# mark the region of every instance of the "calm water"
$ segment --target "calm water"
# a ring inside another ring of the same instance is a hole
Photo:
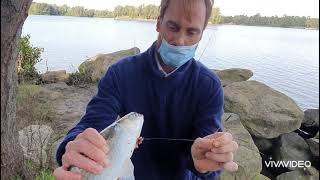
[[[196,54],[196,58],[209,67],[215,69],[238,68],[247,68],[254,72],[252,79],[260,81],[277,90],[284,93],[294,99],[297,104],[303,109],[314,108],[319,108],[319,35],[319,31],[313,30],[239,26],[224,25],[222,26],[209,26],[206,30],[200,43]],[[139,47],[141,51],[145,51],[153,43],[157,36],[155,28],[155,23],[151,22],[116,21],[112,19],[47,16],[29,16],[27,19],[23,28],[23,34],[30,34],[32,45],[45,48],[42,57],[43,61],[37,65],[38,70],[42,72],[46,71],[46,66],[50,70],[64,69],[72,73],[84,60],[99,53],[106,53],[129,48],[135,46]]]

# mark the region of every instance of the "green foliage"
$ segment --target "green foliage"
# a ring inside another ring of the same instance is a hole
[[[107,11],[108,10],[103,11],[99,11],[91,9],[86,9],[83,7],[79,6],[73,7],[69,7],[66,5],[59,6],[55,5],[48,4],[44,3],[39,3],[33,2],[29,10],[29,14],[32,15],[57,15],[68,16],[87,17],[113,17],[111,12]]]
[[[296,27],[303,28],[308,28],[319,29],[319,19],[311,18],[307,17],[289,16],[285,15],[282,17],[275,16],[269,17],[261,16],[259,13],[253,16],[240,15],[234,16],[227,16],[223,17],[223,19],[224,23],[229,24],[243,25],[256,26],[261,26],[280,27],[284,27],[288,28],[291,27],[298,28]]]
[[[68,16],[91,17],[101,17],[123,19],[157,19],[160,10],[159,6],[151,5],[141,5],[137,7],[131,6],[116,6],[113,12],[105,10],[106,11],[89,10],[79,6],[71,8],[65,5],[61,6],[52,5],[44,3],[37,3],[33,2],[29,11],[29,14],[50,15],[63,15]],[[259,13],[253,16],[242,15],[232,16],[222,16],[219,8],[213,8],[212,14],[209,19],[209,23],[214,24],[220,24],[224,23],[229,24],[243,25],[256,26],[286,27],[294,27],[315,29],[319,29],[319,19],[314,18],[293,16],[288,16],[284,15],[283,17],[274,16],[270,17],[262,17]]]
[[[134,18],[147,19],[157,19],[158,16],[160,12],[159,10],[159,6],[151,5],[146,5],[148,6],[142,5],[141,5],[138,7],[131,6],[125,5],[127,6],[116,6],[113,12],[115,18],[120,17],[128,17],[132,19]]]
[[[313,18],[308,18],[306,22],[306,27],[308,28],[315,29],[319,29],[319,19]]]
[[[218,24],[222,23],[222,18],[221,13],[219,8],[213,8],[211,16],[209,19],[209,23],[214,24]]]
[[[36,70],[35,65],[43,59],[39,58],[41,57],[41,53],[43,52],[43,48],[33,47],[30,42],[30,35],[26,35],[21,38],[20,39],[18,47],[17,71],[18,75],[18,82],[29,81],[33,80],[40,77]]]
[[[40,175],[36,176],[35,180],[55,180],[54,176],[53,176],[51,171],[47,170],[43,170],[38,174]]]
[[[78,71],[74,73],[70,73],[68,79],[66,83],[68,85],[75,85],[75,86],[77,85],[89,83],[92,83],[91,77],[86,73],[84,72]]]
[[[19,173],[12,179],[17,180],[29,179],[42,180],[53,180],[55,179],[52,173],[52,170],[43,167],[39,167],[39,165],[35,163],[28,159],[24,159],[23,164],[23,172],[19,174]]]
[[[29,14],[36,15],[60,15],[58,9],[59,8],[55,5],[52,5],[44,3],[32,3],[30,8],[29,10]]]
[[[70,8],[69,8],[66,14],[64,15],[69,16],[85,17],[93,17],[95,12],[94,10],[88,10],[82,7],[78,6]]]
[[[12,179],[17,180],[22,180],[24,179],[20,176],[22,175],[17,175]]]

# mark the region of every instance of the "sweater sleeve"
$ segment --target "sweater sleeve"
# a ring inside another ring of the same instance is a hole
[[[60,166],[62,165],[62,157],[65,152],[65,147],[67,143],[75,139],[77,135],[84,131],[86,129],[91,127],[95,129],[99,132],[112,123],[116,120],[121,109],[120,98],[119,86],[118,81],[119,83],[118,77],[112,65],[108,70],[104,77],[99,81],[97,94],[91,99],[87,106],[85,115],[81,119],[79,123],[73,128],[69,131],[63,141],[58,148],[56,153],[56,157],[57,161]]]
[[[205,76],[200,82],[198,87],[199,91],[198,97],[199,101],[197,108],[197,112],[195,116],[194,124],[193,137],[195,139],[199,137],[204,137],[210,134],[214,133],[218,131],[223,131],[221,120],[222,116],[224,112],[223,105],[224,107],[224,95],[223,88],[219,79],[209,76]],[[203,179],[212,179],[220,175],[222,171],[209,172],[204,174],[200,173],[195,169],[193,161],[191,154],[191,148],[190,148],[187,159],[188,161],[188,166],[191,171],[197,176]]]

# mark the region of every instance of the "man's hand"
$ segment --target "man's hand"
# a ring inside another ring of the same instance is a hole
[[[66,150],[62,158],[62,166],[56,169],[53,174],[57,180],[61,180],[65,179],[72,180],[81,179],[81,175],[78,173],[68,171],[70,166],[75,166],[79,168],[83,169],[94,174],[100,174],[104,168],[108,167],[110,164],[108,160],[108,156],[109,148],[105,140],[96,130],[92,128],[88,128],[83,132],[78,135],[74,140],[69,142],[66,146]]]
[[[138,148],[141,143],[142,145],[143,139],[143,137],[139,137],[137,140],[135,147],[136,150]]]
[[[238,166],[233,160],[233,153],[238,149],[238,145],[233,139],[231,134],[226,132],[218,132],[207,136],[203,138],[197,138],[193,144],[191,148],[191,152],[195,168],[201,173],[205,173],[209,171],[225,170],[228,171],[233,172],[237,170]]]

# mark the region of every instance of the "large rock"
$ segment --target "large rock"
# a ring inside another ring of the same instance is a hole
[[[277,91],[257,81],[245,81],[241,82],[236,82],[229,85],[224,88],[225,94],[225,111],[239,114],[242,123],[250,133],[258,137],[267,138],[275,138],[282,134],[294,131],[300,127],[303,117],[303,112],[296,104],[293,100],[284,94]]]
[[[259,151],[266,152],[271,150],[273,146],[277,141],[276,137],[275,139],[270,139],[255,137],[257,136],[252,135],[252,138],[255,144],[259,150]]]
[[[42,81],[46,82],[47,83],[63,82],[67,81],[69,75],[66,72],[66,70],[60,70],[56,71],[49,71],[43,74],[41,74]]]
[[[302,123],[306,126],[311,126],[316,125],[319,129],[319,109],[309,109],[304,112],[304,118]]]
[[[50,140],[53,131],[49,126],[41,125],[30,125],[19,131],[19,143],[22,148],[25,157],[39,164],[45,164],[47,161],[47,146]]]
[[[255,176],[252,180],[270,180],[270,178],[266,176],[263,175],[263,174],[259,174]]]
[[[299,133],[300,136],[306,139],[312,138],[316,136],[316,135],[319,131],[319,109],[309,109],[304,112],[304,118],[302,123],[300,129],[297,129],[296,132]]]
[[[140,53],[140,52],[139,48],[135,47],[130,49],[126,50],[119,51],[108,54],[99,54],[96,56],[89,59],[82,63],[79,67],[79,71],[82,75],[83,74],[89,78],[93,81],[98,81],[105,73],[109,66],[121,59],[125,57],[134,55]]]
[[[319,157],[319,139],[313,138],[309,138],[311,139],[307,139],[305,140],[309,146],[309,147],[311,151],[314,156]]]
[[[308,144],[306,143],[304,139],[297,134],[293,132],[285,134],[284,134],[280,136],[279,141],[275,148],[274,149],[274,154],[273,156],[275,161],[310,161],[311,159],[311,153]],[[293,170],[297,168],[291,167],[287,169],[289,169]]]
[[[222,81],[223,86],[226,86],[234,82],[238,82],[245,81],[249,79],[253,76],[253,72],[250,70],[246,69],[234,68],[230,68],[232,69],[228,69],[217,71],[215,71],[216,73]]]
[[[314,168],[311,166],[312,167],[305,168],[301,168],[294,171],[284,173],[276,177],[276,180],[318,180],[319,178],[319,174],[318,170]]]
[[[255,145],[248,131],[242,125],[238,115],[231,113],[225,113],[223,116],[223,124],[225,131],[230,132],[233,136],[235,140],[239,145],[239,149],[235,152],[234,156],[234,160],[238,165],[238,169],[235,173],[230,173],[226,171],[221,175],[221,180],[226,180],[247,179],[251,179],[261,173],[262,167],[262,160],[257,147]]]

